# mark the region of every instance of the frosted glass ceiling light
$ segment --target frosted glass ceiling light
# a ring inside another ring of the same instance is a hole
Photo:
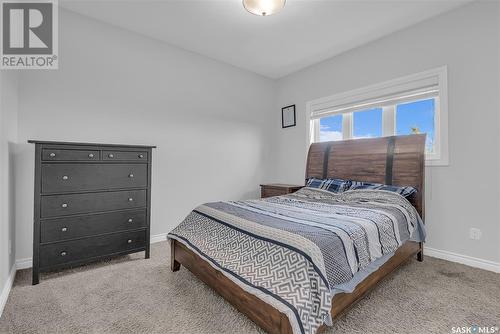
[[[286,0],[243,0],[243,5],[247,11],[253,14],[262,16],[266,16],[271,15],[277,12],[283,8]]]

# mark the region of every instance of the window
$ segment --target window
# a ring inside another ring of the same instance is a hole
[[[397,135],[406,135],[416,133],[426,133],[426,153],[434,153],[435,151],[434,142],[435,144],[434,135],[435,104],[435,99],[427,99],[408,103],[400,104],[396,106],[396,126],[395,131]]]
[[[373,109],[365,110],[353,112],[353,131],[352,138],[369,138],[378,137],[382,136],[382,108],[377,108]]]
[[[394,135],[406,135],[418,133],[426,133],[426,165],[448,165],[447,118],[447,98],[446,67],[436,69],[364,88],[309,102],[307,106],[311,124],[310,131],[310,141],[316,142],[347,139],[370,138]]]
[[[327,141],[342,140],[342,115],[332,115],[319,119],[320,126],[319,137],[319,141]]]

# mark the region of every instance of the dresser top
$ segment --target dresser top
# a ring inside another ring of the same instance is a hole
[[[156,146],[150,145],[137,145],[117,144],[95,143],[72,142],[70,142],[50,141],[36,140],[28,140],[28,143],[39,144],[61,145],[85,146],[96,146],[117,147],[142,148],[156,148]]]

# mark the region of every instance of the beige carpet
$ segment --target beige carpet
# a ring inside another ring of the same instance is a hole
[[[18,272],[15,283],[0,321],[0,333],[253,333],[262,332],[252,322],[238,312],[184,268],[174,274],[169,270],[169,249],[166,242],[152,245],[152,258],[146,261],[142,257],[143,253],[119,258],[109,262],[96,264],[62,272],[42,275],[41,283],[35,287],[30,284],[31,271],[27,270]],[[483,326],[500,325],[500,275],[427,257],[423,263],[412,261],[393,274],[330,329],[329,333],[452,333],[452,327],[476,324]]]

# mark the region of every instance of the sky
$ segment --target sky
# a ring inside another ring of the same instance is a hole
[[[397,105],[396,110],[396,134],[401,135],[412,134],[414,127],[418,129],[420,133],[427,133],[426,148],[428,152],[432,152],[434,136],[434,115],[435,103],[434,99],[429,99]],[[382,108],[376,108],[353,113],[353,138],[369,138],[382,136]],[[342,115],[335,115],[320,119],[320,141],[342,140]]]
[[[356,112],[353,115],[353,138],[367,138],[378,137],[382,136],[382,108],[377,108],[364,111]]]
[[[398,105],[396,111],[396,134],[399,135],[411,134],[412,132],[411,127],[418,127],[420,133],[427,133],[426,144],[426,148],[428,152],[432,152],[432,147],[434,139],[434,117],[435,103],[434,99],[428,99],[410,103]]]

